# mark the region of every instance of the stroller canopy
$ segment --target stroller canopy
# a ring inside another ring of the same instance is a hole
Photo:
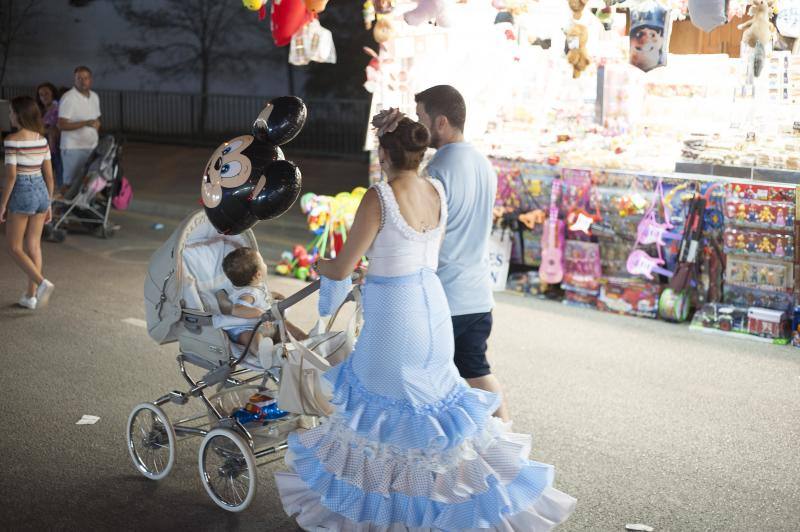
[[[152,256],[144,286],[145,308],[148,333],[159,345],[177,340],[178,328],[183,310],[211,314],[220,313],[214,293],[220,289],[231,289],[232,285],[222,270],[222,261],[225,255],[234,249],[244,246],[259,250],[252,229],[238,235],[221,235],[210,223],[203,210],[188,215],[169,238]]]

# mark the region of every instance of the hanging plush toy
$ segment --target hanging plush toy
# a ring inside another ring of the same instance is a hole
[[[328,0],[305,0],[306,9],[310,12],[315,14],[323,12],[327,6]]]
[[[314,19],[292,36],[289,57],[289,62],[294,65],[305,65],[311,62],[328,63],[336,63],[337,58],[332,33],[321,26],[318,19]]]
[[[773,7],[770,0],[751,0],[751,4],[748,13],[752,18],[737,27],[740,29],[745,29],[742,39],[745,44],[753,49],[753,73],[757,78],[761,73],[766,55],[767,46],[771,43],[775,28],[769,20],[773,12]]]
[[[572,12],[574,21],[581,19],[583,11],[585,7],[589,0],[568,0],[569,7]]]
[[[313,18],[315,15],[307,10],[304,0],[273,0],[271,8],[271,29],[274,42],[278,48],[290,44],[292,36]]]
[[[728,0],[689,0],[688,8],[690,19],[692,24],[704,31],[709,32],[718,27],[727,23],[727,14]]]
[[[670,21],[669,12],[656,2],[644,3],[639,9],[631,9],[630,16],[631,21],[630,30],[630,63],[646,72],[666,64],[669,38]]]
[[[362,13],[366,31],[367,30],[370,30],[372,27],[376,17],[376,13],[374,4],[372,0],[366,0],[363,5]]]
[[[260,220],[276,218],[288,210],[298,197],[301,187],[301,176],[299,168],[292,162],[286,161],[279,146],[291,141],[301,130],[305,122],[307,110],[304,103],[297,97],[280,97],[270,101],[258,116],[253,125],[252,134],[235,137],[219,146],[208,161],[201,184],[201,199],[209,220],[221,234],[238,234],[248,229]]]
[[[243,0],[243,5],[248,9],[252,11],[259,11],[259,20],[264,20],[266,17],[266,6],[267,0]]]
[[[366,80],[364,84],[364,89],[371,93],[374,93],[380,85],[381,81],[381,62],[378,53],[371,48],[364,46],[363,50],[369,55],[371,59],[365,70],[366,74]]]
[[[378,15],[373,31],[373,36],[376,42],[380,44],[388,42],[394,35],[394,28],[388,16]]]
[[[573,79],[580,77],[581,73],[587,68],[591,61],[587,51],[588,34],[588,30],[585,26],[578,24],[573,24],[566,34],[566,44],[568,49],[567,56],[567,60],[573,67]]]
[[[376,14],[385,15],[391,13],[395,6],[395,0],[374,0],[374,5]]]
[[[404,14],[404,20],[410,25],[415,26],[433,21],[438,25],[444,27],[448,27],[452,25],[450,12],[450,7],[447,0],[419,0],[416,8]]]

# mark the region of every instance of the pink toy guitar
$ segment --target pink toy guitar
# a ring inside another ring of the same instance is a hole
[[[658,244],[660,247],[666,245],[665,240],[681,240],[681,235],[668,231],[672,226],[666,223],[659,223],[655,221],[654,216],[648,216],[646,214],[637,227],[637,232],[638,242],[645,245],[652,244]]]
[[[558,219],[559,211],[557,202],[561,184],[561,179],[553,179],[551,194],[551,202],[548,219],[543,226],[542,249],[542,259],[539,271],[539,276],[542,281],[549,284],[559,284],[563,278],[563,256],[564,222]]]
[[[674,274],[671,271],[661,267],[664,263],[663,259],[655,258],[648,255],[645,251],[637,249],[631,252],[627,260],[626,265],[627,271],[633,275],[642,275],[650,280],[654,279],[653,273],[659,274],[670,277]]]

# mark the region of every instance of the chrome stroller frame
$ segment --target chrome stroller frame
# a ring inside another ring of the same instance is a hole
[[[267,390],[274,396],[278,390],[267,385],[280,386],[279,368],[252,369],[245,364],[250,345],[240,355],[218,365],[181,347],[177,360],[180,373],[190,387],[188,391],[172,391],[151,402],[141,403],[132,410],[126,426],[126,441],[130,456],[137,470],[150,480],[163,480],[174,466],[178,437],[203,437],[198,453],[198,463],[201,480],[208,495],[219,507],[232,512],[240,512],[247,508],[254,498],[257,484],[257,460],[287,449],[286,435],[294,429],[314,427],[319,419],[295,414],[257,426],[251,423],[243,424],[232,414],[235,409],[243,406],[247,397],[256,391]],[[290,345],[283,324],[286,310],[317,291],[321,284],[317,280],[272,307],[278,310],[278,317],[271,309],[264,313],[259,323],[273,321],[278,323],[284,350]],[[181,406],[186,405],[192,397],[198,397],[208,412],[172,422],[162,407],[170,403]],[[358,300],[354,293],[361,289],[355,284],[344,302],[337,308],[326,326],[325,333],[309,339],[308,347],[312,350],[341,333],[329,333],[341,309],[349,302]],[[211,316],[184,310],[181,318],[186,329],[201,332],[204,326],[211,326]],[[207,371],[200,380],[192,379],[187,370],[187,363]],[[204,392],[214,385],[218,386],[217,393],[208,398]],[[216,331],[227,341],[224,333]],[[206,422],[196,424],[201,418]]]
[[[76,177],[65,198],[60,198],[53,201],[54,210],[59,209],[64,212],[54,213],[53,221],[45,226],[45,239],[55,242],[63,242],[66,237],[66,226],[73,222],[94,226],[93,235],[106,239],[112,237],[115,232],[115,227],[109,220],[112,204],[112,197],[119,184],[121,177],[121,165],[122,142],[112,135],[105,135],[100,142],[106,142],[108,138],[113,144],[113,154],[109,155],[110,174],[102,175],[105,169],[104,164],[107,158],[97,153],[100,145],[95,150],[85,164],[80,177]],[[93,165],[99,165],[96,173],[107,181],[106,186],[99,192],[105,192],[107,196],[105,205],[95,200],[97,193],[92,193],[89,187],[90,182],[84,182],[87,176],[91,175]]]

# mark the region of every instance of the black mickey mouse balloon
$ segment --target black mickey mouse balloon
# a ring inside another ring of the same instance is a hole
[[[306,107],[303,101],[299,98],[291,96],[285,96],[272,99],[258,116],[253,125],[253,133],[258,140],[276,145],[282,145],[294,139],[303,127],[307,114]]]
[[[231,139],[217,148],[208,161],[201,187],[201,195],[206,214],[216,229],[222,234],[238,234],[250,228],[260,220],[276,218],[288,210],[296,200],[301,190],[301,172],[294,163],[285,160],[279,145],[288,142],[298,134],[305,122],[306,109],[301,99],[293,97],[282,97],[270,101],[253,125],[253,135],[244,135]]]

